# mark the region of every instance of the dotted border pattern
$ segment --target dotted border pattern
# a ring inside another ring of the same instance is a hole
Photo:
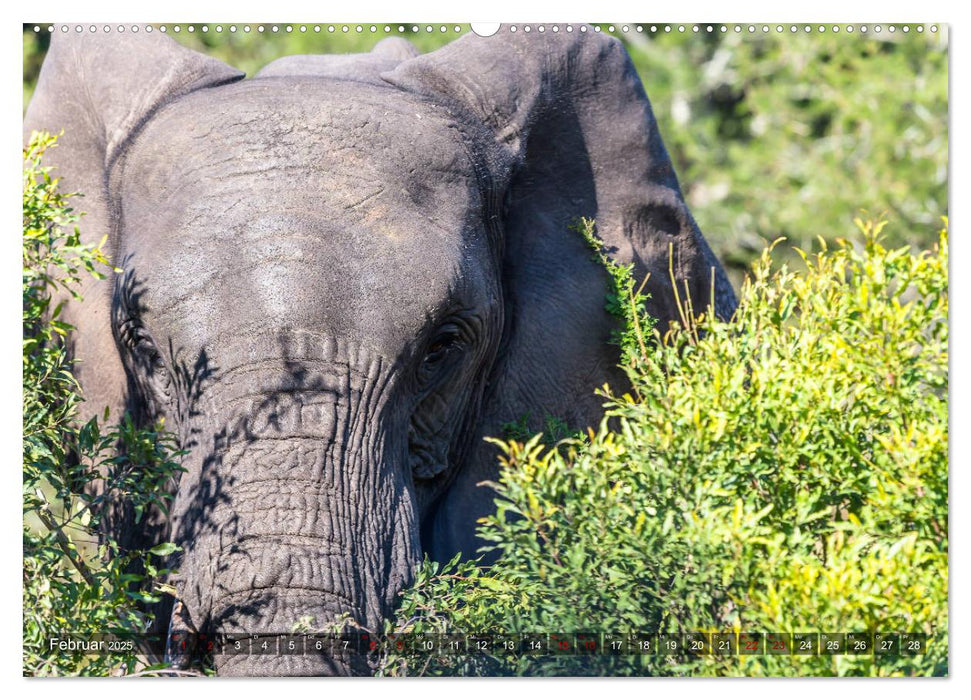
[[[531,33],[589,31],[617,34],[708,33],[767,34],[771,32],[797,34],[825,33],[869,35],[880,34],[885,31],[891,34],[916,32],[923,33],[926,26],[932,34],[939,31],[938,24],[872,24],[850,25],[770,24],[637,24],[610,25],[606,27],[582,25],[522,25],[512,24],[503,26],[505,31]],[[462,34],[472,30],[469,25],[415,25],[293,24],[162,24],[158,25],[146,24],[87,25],[77,24],[40,24],[32,26],[35,33],[73,32],[137,33],[158,31],[164,33],[198,32],[279,34],[284,33],[352,33],[416,34],[421,32]]]

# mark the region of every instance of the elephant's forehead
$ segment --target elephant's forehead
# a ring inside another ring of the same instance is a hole
[[[460,139],[440,116],[419,111],[421,106],[398,91],[362,90],[346,95],[346,85],[321,92],[314,85],[299,93],[283,92],[268,78],[269,87],[250,85],[218,100],[184,100],[163,111],[146,129],[126,163],[123,195],[126,228],[121,251],[152,263],[138,266],[147,290],[146,302],[174,316],[203,314],[209,321],[198,326],[201,334],[225,323],[225,305],[247,300],[242,312],[288,324],[328,325],[338,332],[351,332],[360,325],[406,337],[460,286],[475,286],[476,259],[488,256],[482,231],[479,193],[471,162]]]
[[[126,165],[126,195],[166,210],[170,218],[179,217],[189,222],[242,209],[250,215],[267,211],[304,211],[325,217],[344,228],[361,227],[393,239],[412,238],[437,229],[450,231],[479,204],[478,182],[466,143],[454,122],[406,92],[355,83],[265,78],[191,95],[164,109],[147,127],[133,148]]]
[[[141,165],[161,185],[221,183],[226,175],[266,174],[267,185],[288,180],[287,175],[305,180],[285,183],[299,194],[331,193],[336,204],[354,206],[358,191],[394,185],[407,191],[473,176],[475,171],[457,124],[442,112],[405,91],[359,83],[303,78],[262,78],[192,94],[163,109],[149,124],[135,148],[133,160],[149,155]]]

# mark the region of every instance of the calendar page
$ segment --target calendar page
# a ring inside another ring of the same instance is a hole
[[[946,23],[626,23],[29,23],[23,25],[23,643],[24,676],[572,676],[946,676],[949,672],[949,247],[949,29]]]

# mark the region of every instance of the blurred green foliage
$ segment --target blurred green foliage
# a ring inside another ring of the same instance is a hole
[[[676,31],[617,32],[627,46],[648,93],[693,214],[736,285],[767,242],[783,236],[805,250],[811,250],[820,231],[830,240],[853,233],[853,220],[862,209],[898,222],[889,232],[889,244],[931,245],[937,216],[948,211],[948,81],[947,28],[931,31],[861,32],[805,31],[771,25],[768,32]],[[229,30],[201,32],[201,25],[168,34],[182,43],[232,64],[251,75],[279,56],[300,53],[349,53],[369,50],[391,27],[391,34],[404,36],[426,53],[458,37],[451,24],[443,34],[439,25],[393,22],[343,28],[299,31],[300,25],[265,25],[266,32]],[[24,105],[33,89],[50,36],[24,26]]]
[[[624,355],[633,391],[620,397],[604,389],[608,412],[598,431],[550,447],[539,434],[527,441],[496,441],[502,454],[497,513],[482,520],[479,532],[499,558],[490,568],[455,560],[443,566],[426,561],[385,633],[464,633],[799,632],[916,633],[930,636],[924,655],[776,655],[700,656],[651,654],[534,656],[502,653],[469,655],[387,654],[378,662],[386,675],[947,675],[948,665],[948,249],[946,229],[930,251],[883,247],[883,223],[860,222],[859,249],[845,241],[817,255],[803,254],[805,273],[774,266],[772,248],[765,249],[743,289],[734,321],[691,316],[684,301],[683,323],[664,335],[636,330],[641,298],[632,293],[619,311],[626,327]],[[625,285],[623,270],[612,269],[615,285]]]
[[[693,213],[719,258],[736,270],[747,267],[767,242],[783,236],[804,250],[812,250],[819,231],[830,240],[853,234],[853,220],[862,208],[875,216],[885,215],[901,224],[889,230],[889,244],[932,245],[937,217],[947,211],[948,121],[947,32],[859,34],[775,31],[774,25],[769,33],[709,35],[689,37],[664,34],[655,39],[639,38],[631,51],[654,108]]]
[[[108,503],[129,502],[140,516],[148,506],[166,511],[171,481],[181,469],[174,436],[160,429],[138,429],[126,413],[120,424],[105,429],[97,417],[79,425],[78,411],[82,398],[64,340],[72,328],[59,317],[62,306],[57,300],[69,295],[79,299],[76,289],[86,275],[100,276],[96,267],[108,263],[100,246],[82,245],[77,225],[79,217],[70,204],[76,194],[58,191],[59,181],[41,161],[47,149],[56,147],[56,136],[34,133],[23,151],[23,670],[28,676],[117,675],[147,666],[136,654],[87,655],[81,650],[52,655],[47,644],[51,637],[142,634],[153,622],[144,605],[160,601],[164,557],[177,549],[167,542],[146,551],[125,549],[98,529]]]

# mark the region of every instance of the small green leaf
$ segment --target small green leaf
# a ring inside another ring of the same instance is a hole
[[[166,556],[180,550],[182,548],[171,542],[167,542],[155,546],[149,550],[150,553],[157,556]]]

